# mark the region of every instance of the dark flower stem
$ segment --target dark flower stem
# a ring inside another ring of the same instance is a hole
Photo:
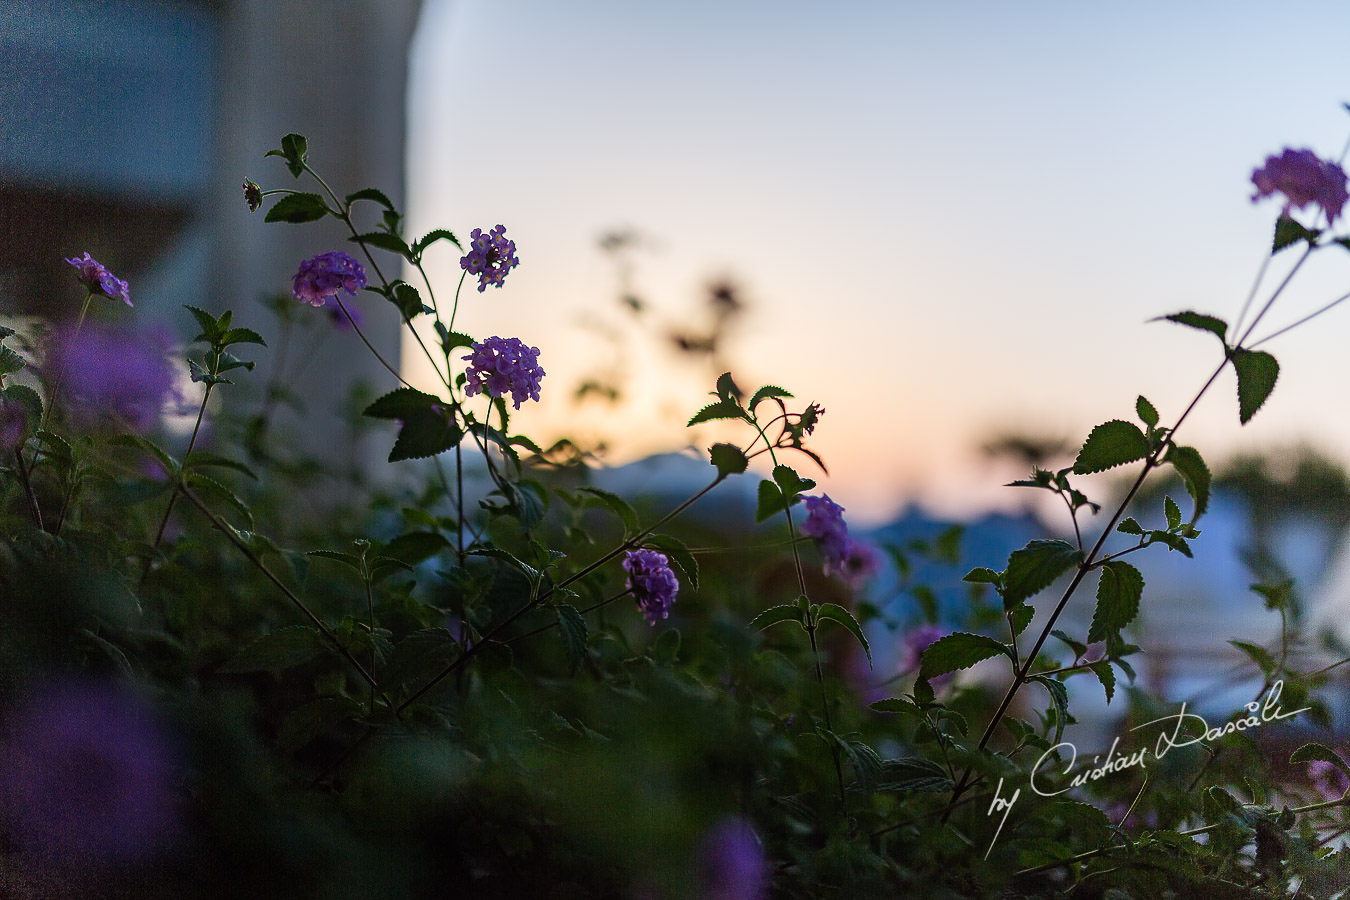
[[[35,525],[40,530],[44,530],[43,521],[39,504],[33,490],[28,468],[23,458],[21,446],[15,446],[13,452],[17,468]]]
[[[162,542],[170,517],[180,492],[181,482],[175,484],[167,504],[142,573],[139,584],[143,587],[151,570],[154,555]],[[214,384],[208,381],[205,387],[203,398],[200,404],[193,430],[183,458],[185,464],[194,448],[199,434],[205,410]]]

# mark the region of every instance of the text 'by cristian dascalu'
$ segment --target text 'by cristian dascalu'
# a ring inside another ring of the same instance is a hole
[[[1132,731],[1167,722],[1176,723],[1169,734],[1164,728],[1151,752],[1153,759],[1161,759],[1171,750],[1221,738],[1237,731],[1247,731],[1275,721],[1291,718],[1310,708],[1306,707],[1285,713],[1278,704],[1284,682],[1276,680],[1262,697],[1246,705],[1246,715],[1212,728],[1201,715],[1187,711],[1185,702],[1176,714],[1155,719],[1133,727]],[[1043,787],[1046,776],[1042,770],[1060,750],[1068,750],[1068,763],[1059,774],[1068,777],[1077,765],[1078,751],[1075,745],[1066,741],[1055,744],[1044,752],[1029,774],[1029,788],[1041,797],[1053,797],[1115,773],[1138,767],[1146,769],[1151,750],[1146,746],[1131,753],[1117,753],[1120,738],[1116,737],[1104,757],[1094,756],[1092,765],[1073,775],[1067,788],[1053,789]],[[1007,797],[1003,796],[1004,779],[1000,778],[986,815],[992,816],[1001,812],[1002,816],[985,857],[992,849],[1013,806],[1020,797],[1021,789],[1016,789]],[[1199,725],[1199,733],[1183,732],[1187,727]],[[1042,780],[1038,784],[1038,772]]]

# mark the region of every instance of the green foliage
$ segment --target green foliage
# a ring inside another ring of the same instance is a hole
[[[1263,351],[1252,351],[1239,348],[1232,351],[1232,363],[1237,373],[1240,422],[1245,425],[1263,405],[1273,390],[1279,374],[1279,366],[1274,357]]]
[[[1059,540],[1033,540],[1022,549],[1011,553],[1004,577],[1002,594],[1005,608],[1011,608],[1043,590],[1069,569],[1079,564],[1082,558],[1082,552],[1066,542]]]
[[[920,671],[923,678],[930,678],[970,667],[986,659],[1002,654],[1012,658],[1009,646],[983,635],[957,632],[937,640],[924,651]]]
[[[1073,470],[1075,474],[1089,474],[1103,471],[1121,465],[1143,459],[1149,455],[1152,449],[1147,438],[1134,424],[1120,420],[1112,420],[1095,427],[1089,435],[1074,463]]]

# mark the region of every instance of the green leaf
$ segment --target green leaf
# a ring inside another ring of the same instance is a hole
[[[1287,216],[1281,215],[1276,221],[1272,246],[1272,255],[1299,241],[1305,241],[1311,246],[1315,246],[1321,230],[1309,229]]]
[[[236,343],[251,343],[266,346],[266,341],[256,332],[250,329],[239,327],[227,329],[220,337],[219,346],[223,347]]]
[[[391,300],[398,309],[405,320],[410,320],[427,311],[426,310],[419,293],[414,287],[403,282],[398,282],[392,286],[392,295]]]
[[[1230,644],[1240,650],[1256,663],[1263,673],[1268,676],[1278,668],[1278,664],[1271,654],[1264,648],[1248,642],[1237,640],[1229,640]]]
[[[328,559],[341,563],[359,573],[362,571],[362,559],[357,555],[345,552],[328,550],[307,551],[306,556]]]
[[[382,550],[382,554],[409,565],[416,565],[434,557],[441,552],[451,547],[449,540],[438,531],[423,530],[403,533],[391,540]]]
[[[376,231],[350,237],[348,240],[375,247],[394,253],[411,261],[412,253],[407,244],[397,235],[382,231]]]
[[[766,399],[773,398],[793,398],[793,395],[787,391],[774,385],[765,385],[757,390],[752,397],[749,403],[748,407],[752,413],[759,403]]]
[[[795,470],[788,466],[779,464],[775,466],[772,472],[773,480],[781,489],[786,497],[794,498],[801,493],[816,486],[816,481],[809,479],[801,478]]]
[[[178,461],[151,440],[135,433],[127,433],[114,436],[108,440],[113,444],[137,448],[150,455],[155,459],[166,474],[176,477],[180,468]]]
[[[414,242],[411,249],[414,260],[420,260],[423,253],[430,245],[439,240],[447,240],[462,251],[463,247],[453,233],[445,229],[436,229]]]
[[[1001,653],[1012,659],[1011,649],[1006,645],[984,635],[956,632],[939,639],[923,652],[919,676],[926,679],[969,667]]]
[[[1224,320],[1211,316],[1190,311],[1184,311],[1178,313],[1156,318],[1150,321],[1168,320],[1189,327],[1210,332],[1215,335],[1226,344],[1226,333],[1228,326]]]
[[[1320,761],[1330,763],[1350,778],[1350,766],[1341,756],[1331,749],[1319,743],[1311,742],[1303,745],[1292,753],[1289,760],[1290,764],[1312,761]]]
[[[284,627],[255,639],[216,671],[226,674],[266,671],[276,672],[309,662],[325,652],[327,645],[316,628],[309,626],[296,625]]]
[[[387,419],[404,419],[411,415],[427,410],[442,403],[439,398],[412,388],[400,388],[378,398],[363,411],[363,415],[374,418]]]
[[[1182,477],[1188,492],[1193,500],[1194,508],[1191,523],[1195,523],[1207,508],[1210,496],[1211,472],[1198,451],[1194,447],[1174,445],[1169,450],[1166,459]]]
[[[1005,575],[1003,595],[1005,608],[1009,608],[1027,599],[1047,587],[1068,569],[1078,564],[1083,554],[1074,547],[1063,540],[1033,540],[1022,549],[1013,552],[1010,556]]]
[[[720,477],[746,472],[749,461],[745,454],[738,446],[728,443],[716,443],[709,448],[711,462],[717,469]]]
[[[724,400],[733,400],[739,403],[740,398],[744,396],[743,392],[736,384],[731,376],[730,372],[725,372],[717,379],[716,386],[717,395]]]
[[[1089,474],[1103,471],[1121,465],[1143,459],[1149,455],[1151,448],[1148,440],[1141,430],[1132,423],[1121,420],[1111,420],[1094,428],[1079,453],[1073,467],[1074,474]]]
[[[636,512],[630,504],[618,495],[602,489],[589,486],[583,486],[577,491],[594,497],[618,516],[623,523],[626,534],[635,534],[639,529],[639,520]]]
[[[1144,581],[1138,570],[1128,563],[1117,560],[1105,563],[1102,567],[1097,592],[1097,604],[1088,635],[1088,643],[1104,640],[1117,633],[1134,619],[1138,612]]]
[[[762,480],[758,486],[756,517],[756,524],[765,521],[788,507],[781,489],[774,482],[767,480]]]
[[[698,590],[700,570],[697,562],[685,543],[679,539],[667,534],[654,533],[644,538],[644,545],[658,550],[667,555],[671,561],[683,572],[690,584],[691,589]]]
[[[446,332],[442,337],[441,343],[444,350],[447,354],[452,352],[459,347],[472,347],[475,342],[473,338],[465,334],[457,332]]]
[[[221,483],[199,472],[191,472],[186,475],[187,484],[203,493],[224,501],[240,513],[250,530],[254,527],[252,513],[248,506],[232,491]]]
[[[1103,660],[1089,665],[1090,669],[1098,679],[1104,689],[1108,705],[1114,697],[1116,679],[1114,671],[1109,663]]]
[[[561,602],[555,608],[560,631],[571,667],[574,672],[586,655],[588,641],[588,630],[584,618],[574,606]]]
[[[346,204],[350,207],[354,202],[361,200],[372,201],[378,203],[387,209],[393,211],[397,209],[384,193],[374,188],[367,188],[348,195],[345,199]]]
[[[984,583],[996,585],[1000,584],[1004,574],[986,567],[975,567],[961,579],[966,582],[977,583]]]
[[[1067,689],[1062,681],[1046,675],[1037,675],[1029,677],[1028,681],[1039,683],[1047,690],[1056,713],[1056,729],[1055,742],[1058,742],[1064,727],[1069,722]]]
[[[954,785],[947,773],[939,764],[919,757],[909,757],[883,760],[881,779],[875,786],[875,791],[900,791],[945,792],[952,790]]]
[[[183,463],[184,469],[189,469],[207,467],[225,468],[240,472],[256,482],[259,478],[247,465],[227,457],[201,450],[194,450]]]
[[[1145,424],[1148,428],[1152,428],[1156,426],[1159,420],[1159,414],[1153,405],[1143,396],[1139,395],[1136,402],[1136,411],[1138,416]]]
[[[1273,356],[1263,351],[1252,351],[1239,348],[1232,351],[1232,361],[1237,374],[1240,412],[1240,422],[1245,425],[1256,413],[1272,392],[1279,375],[1279,365]]]
[[[197,337],[193,338],[193,342],[202,341],[214,344],[218,336],[225,330],[223,326],[219,324],[214,316],[202,309],[189,305],[184,304],[184,308],[188,310],[195,318],[202,332]]]
[[[1116,526],[1116,531],[1121,533],[1141,536],[1145,533],[1142,527],[1133,517],[1127,517]]]
[[[820,605],[817,613],[818,619],[833,621],[843,625],[858,640],[865,652],[869,663],[869,668],[872,668],[872,659],[868,642],[860,624],[850,611],[839,605],[832,603],[827,603]]]
[[[750,623],[750,627],[756,630],[764,630],[774,625],[787,621],[794,621],[804,626],[804,612],[797,604],[786,604],[769,607],[754,618]]]
[[[0,346],[0,376],[5,376],[21,370],[26,367],[26,363],[18,353],[6,346]]]
[[[686,428],[707,421],[727,419],[744,419],[747,415],[735,399],[723,399],[707,405],[697,413],[687,422]]]
[[[446,408],[427,410],[411,414],[405,419],[388,457],[388,462],[431,457],[453,448],[462,441],[464,434]]]
[[[319,220],[327,215],[329,211],[322,197],[316,194],[300,192],[286,195],[279,199],[265,215],[265,223],[282,222],[296,224]]]
[[[883,771],[882,760],[873,748],[861,741],[842,741],[838,742],[846,754],[854,770],[858,789],[865,793],[870,793],[875,790]]]
[[[869,708],[878,712],[903,714],[918,717],[922,717],[922,712],[913,701],[903,698],[887,698],[869,704]]]
[[[1174,500],[1169,496],[1165,496],[1164,501],[1164,506],[1165,516],[1169,530],[1174,530],[1180,527],[1182,519],[1180,509]]]
[[[307,139],[302,135],[295,133],[289,133],[282,138],[280,155],[284,157],[288,167],[294,177],[298,178],[304,171],[307,154]],[[266,155],[271,155],[277,151],[271,151]]]
[[[1075,653],[1075,659],[1081,658],[1087,649],[1085,644],[1073,638],[1062,630],[1056,629],[1051,631],[1051,635],[1067,645]]]
[[[1029,604],[1025,603],[1013,608],[1008,613],[1014,635],[1020,635],[1030,623],[1034,616],[1034,608]]]

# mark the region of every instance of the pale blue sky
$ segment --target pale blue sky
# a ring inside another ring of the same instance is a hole
[[[428,0],[413,59],[410,207],[414,230],[506,225],[523,261],[502,291],[465,292],[459,324],[476,336],[515,335],[540,348],[547,377],[540,406],[517,420],[525,428],[599,430],[617,445],[617,459],[690,440],[680,426],[712,385],[668,375],[668,353],[652,344],[635,355],[640,401],[606,424],[571,406],[565,393],[607,348],[575,323],[587,316],[620,321],[612,272],[594,245],[602,231],[632,225],[654,241],[639,258],[637,287],[670,316],[693,304],[709,278],[729,273],[744,285],[753,316],[733,349],[741,382],[775,382],[827,407],[816,441],[834,473],[824,487],[859,520],[877,519],[912,497],[948,511],[1022,499],[996,487],[1010,474],[981,467],[972,448],[993,429],[1014,428],[1081,439],[1096,422],[1129,415],[1139,391],[1173,419],[1218,359],[1212,339],[1146,318],[1189,307],[1233,319],[1266,247],[1277,206],[1249,203],[1251,169],[1287,144],[1335,157],[1350,133],[1345,47],[1350,34],[1350,3],[1305,3],[1296,15],[1259,3],[1014,4],[630,2],[515,0]],[[1338,354],[1350,329],[1350,308],[1267,346],[1285,367],[1268,409],[1239,429],[1232,379],[1219,384],[1181,435],[1216,461],[1227,452],[1305,440],[1350,457],[1350,383]],[[1287,321],[1350,288],[1350,254],[1323,252],[1275,322]],[[441,293],[452,291],[459,267],[451,248],[432,262]]]

